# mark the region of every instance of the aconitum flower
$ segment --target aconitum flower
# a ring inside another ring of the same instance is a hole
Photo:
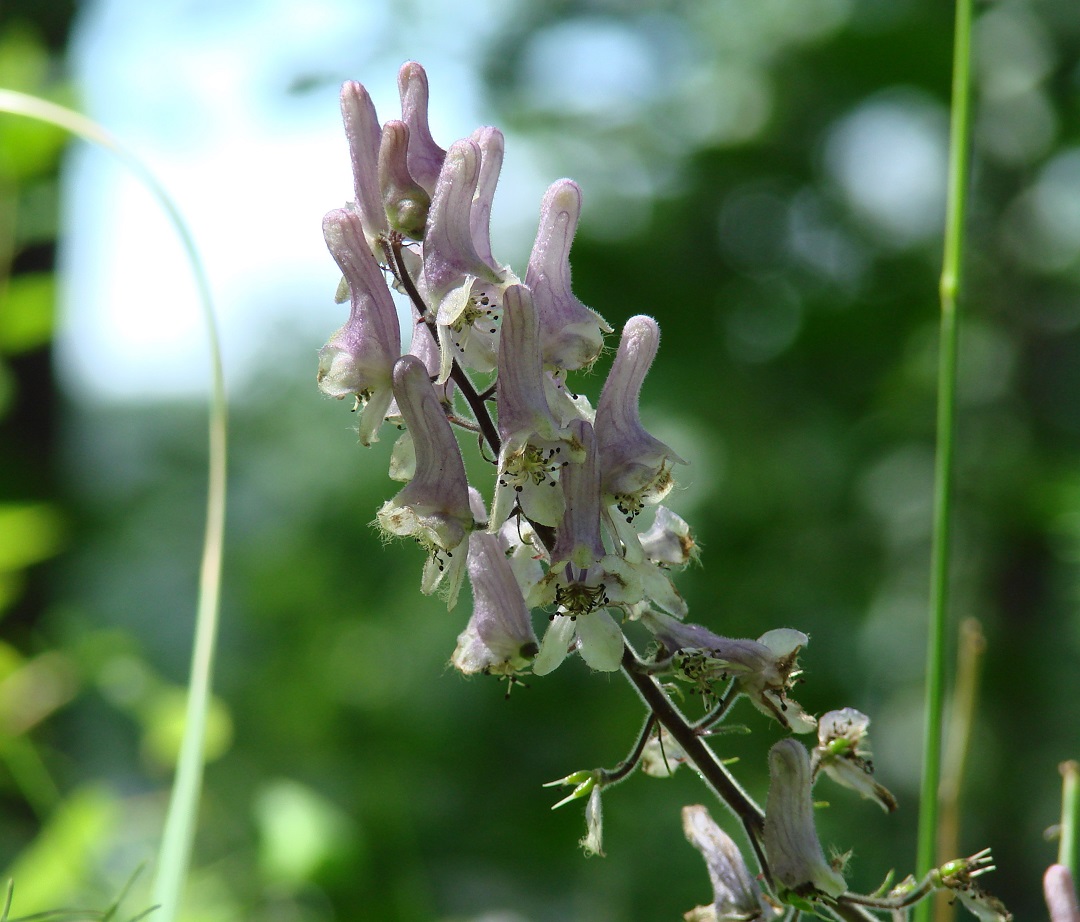
[[[366,241],[360,215],[353,209],[338,209],[327,214],[322,224],[327,246],[347,281],[351,300],[350,316],[346,324],[336,332],[319,352],[318,385],[324,393],[339,398],[354,395],[364,406],[359,425],[360,442],[365,445],[377,440],[377,433],[393,397],[391,376],[394,363],[401,354],[400,329],[396,309],[379,267]]]
[[[401,121],[390,121],[383,126],[378,156],[378,175],[380,192],[385,213],[391,227],[407,237],[417,240],[423,239],[430,203],[430,197],[426,190],[418,184],[409,172],[407,162],[409,134],[407,125]]]
[[[429,90],[427,77],[423,67],[415,61],[409,61],[401,66],[398,76],[398,86],[401,104],[402,119],[408,127],[410,139],[407,164],[411,175],[428,193],[432,195],[446,152],[435,143],[430,132],[428,117]]]
[[[818,721],[818,743],[811,755],[812,773],[815,779],[822,770],[836,782],[857,792],[864,798],[874,800],[888,813],[897,809],[896,800],[889,791],[873,780],[873,767],[867,734],[870,721],[867,716],[851,707],[827,712]]]
[[[601,462],[603,492],[608,503],[616,505],[629,522],[647,505],[660,502],[671,490],[673,483],[670,471],[673,463],[686,463],[672,449],[649,434],[641,424],[639,410],[641,387],[659,347],[659,328],[655,320],[646,316],[634,316],[625,324],[616,356],[597,405],[595,424]]]
[[[798,896],[809,897],[820,894],[838,898],[847,888],[844,877],[827,862],[815,828],[811,788],[812,782],[809,756],[805,748],[791,737],[774,744],[769,753],[770,785],[766,802],[763,845],[768,865],[777,883]]]
[[[580,462],[584,456],[584,449],[568,429],[564,429],[552,413],[547,402],[539,341],[539,325],[536,309],[528,288],[514,284],[505,290],[503,325],[498,360],[498,429],[501,442],[490,529],[495,530],[506,521],[516,501],[527,518],[543,525],[558,526],[563,513],[563,495],[558,485],[561,471],[565,465]]]
[[[765,903],[760,888],[756,885],[736,844],[714,821],[703,805],[691,805],[682,808],[683,831],[688,841],[702,854],[707,866],[714,893],[714,904],[710,907],[699,907],[695,915],[688,914],[687,919],[733,920],[744,922],[761,922],[776,916],[776,911]]]
[[[428,553],[420,589],[429,595],[442,585],[450,609],[454,606],[463,577],[466,555],[459,547],[474,526],[465,471],[456,439],[422,362],[412,355],[400,357],[393,370],[393,391],[402,416],[412,436],[415,461],[412,479],[394,498],[386,502],[378,512],[377,523],[391,536],[413,537]]]
[[[739,692],[747,696],[758,709],[795,733],[811,732],[816,726],[814,719],[805,713],[800,705],[786,695],[798,674],[797,654],[809,642],[806,635],[794,629],[777,629],[768,632],[756,641],[722,637],[699,625],[683,623],[661,612],[645,611],[639,619],[670,652],[678,654],[683,675],[706,690],[712,683],[730,678],[735,680]]]
[[[364,233],[370,249],[379,257],[377,239],[387,231],[388,227],[380,192],[378,163],[381,138],[381,131],[373,102],[364,86],[358,82],[350,81],[343,84],[340,96],[341,110],[352,163],[355,203],[362,219]]]
[[[540,335],[545,363],[558,369],[571,370],[589,366],[595,361],[603,346],[603,334],[612,330],[604,319],[577,299],[571,289],[569,254],[581,211],[581,190],[572,180],[562,179],[547,190],[542,203],[538,231],[531,253],[525,281],[532,292],[540,319]]]
[[[457,647],[451,659],[452,664],[466,675],[481,672],[499,675],[514,675],[525,668],[538,651],[538,644],[522,594],[499,537],[476,530],[469,537],[468,572],[473,591],[474,609],[467,627],[459,636]]]

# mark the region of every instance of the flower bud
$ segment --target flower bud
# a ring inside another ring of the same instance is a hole
[[[395,230],[415,240],[423,239],[430,203],[430,195],[412,178],[407,165],[408,127],[402,121],[390,121],[383,127],[378,156],[378,175],[382,201],[390,226]]]

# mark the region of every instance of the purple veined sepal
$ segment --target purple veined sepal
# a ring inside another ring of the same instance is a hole
[[[665,444],[649,434],[641,424],[639,409],[641,387],[659,347],[659,327],[652,318],[641,315],[629,318],[624,327],[615,360],[602,390],[596,411],[596,432],[600,455],[602,480],[605,501],[617,507],[631,522],[645,505],[660,502],[672,489],[671,465],[687,463]]]
[[[558,526],[563,513],[563,494],[558,484],[564,466],[582,461],[585,455],[583,445],[574,437],[572,429],[563,427],[551,411],[546,398],[536,310],[528,288],[513,284],[505,290],[503,323],[497,366],[498,432],[502,443],[498,460],[498,470],[489,529],[495,531],[507,520],[516,503],[529,520],[548,526]]]
[[[487,673],[498,675],[515,675],[526,669],[538,651],[538,644],[517,577],[507,557],[507,549],[499,536],[482,531],[475,531],[469,536],[468,571],[473,591],[474,609],[466,629],[460,634],[451,662],[463,674]]]
[[[525,282],[533,293],[540,319],[540,336],[545,364],[561,370],[573,370],[591,366],[603,349],[603,334],[612,331],[611,326],[596,312],[585,306],[572,292],[569,254],[581,212],[581,191],[577,184],[566,178],[551,185],[543,198],[537,235],[530,255]]]
[[[464,576],[467,553],[462,544],[475,526],[465,471],[457,441],[423,363],[414,356],[406,355],[398,360],[393,369],[393,389],[401,415],[411,433],[415,458],[413,475],[404,488],[380,508],[376,521],[388,535],[413,538],[424,548],[428,556],[424,566],[421,589],[427,595],[441,588],[450,609],[454,606]]]
[[[351,303],[349,319],[320,350],[317,380],[322,392],[338,398],[353,395],[363,404],[359,427],[360,442],[365,445],[377,440],[377,434],[393,397],[392,382],[393,365],[400,355],[400,329],[395,306],[380,269],[367,244],[360,216],[353,208],[330,211],[324,218],[323,229],[327,245],[348,283]]]
[[[408,127],[410,136],[407,162],[410,173],[417,183],[429,193],[433,193],[446,153],[434,140],[430,131],[428,118],[429,100],[429,87],[426,72],[418,62],[408,61],[400,68],[397,80],[401,104],[402,119]]]
[[[454,359],[479,372],[489,372],[495,368],[504,288],[519,281],[509,270],[491,265],[478,250],[474,236],[473,214],[477,195],[493,193],[495,184],[489,179],[484,187],[480,187],[484,151],[476,140],[470,138],[456,142],[447,152],[432,199],[423,244],[423,272],[421,290],[435,314],[442,357],[439,378],[440,384],[449,377]],[[490,255],[490,244],[481,248]]]
[[[706,689],[716,682],[734,679],[740,694],[745,695],[763,713],[775,719],[793,733],[811,733],[818,724],[787,694],[799,674],[797,655],[808,642],[808,635],[793,629],[775,629],[767,632],[757,640],[735,639],[720,636],[699,625],[684,623],[662,612],[648,610],[640,613],[638,620],[653,633],[670,654],[676,655],[679,667],[687,679]]]
[[[770,783],[765,810],[763,845],[768,865],[777,884],[803,898],[812,898],[816,893],[838,898],[847,888],[844,878],[826,859],[816,831],[813,812],[812,779],[809,756],[805,748],[795,739],[788,737],[775,744],[769,752]]]

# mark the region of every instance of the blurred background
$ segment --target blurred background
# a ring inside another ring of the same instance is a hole
[[[321,215],[352,196],[336,91],[345,78],[366,83],[384,120],[397,116],[396,68],[412,57],[429,70],[434,137],[444,146],[489,122],[506,130],[508,155],[493,214],[495,256],[522,270],[544,188],[565,174],[581,182],[586,206],[572,255],[576,293],[618,328],[630,314],[653,313],[665,333],[642,406],[649,427],[690,461],[670,504],[694,526],[703,562],[678,578],[694,619],[733,637],[790,625],[811,635],[798,699],[813,713],[850,705],[871,715],[878,777],[901,801],[892,817],[845,791],[819,787],[822,840],[853,855],[848,884],[865,891],[913,866],[930,527],[937,318],[953,9],[937,0],[555,0],[514,2],[207,0],[4,0],[0,7],[0,84],[80,107],[131,146],[171,191],[194,232],[221,310],[233,433],[223,623],[205,795],[185,920],[455,920],[641,922],[673,918],[711,897],[705,868],[680,832],[679,806],[709,800],[695,777],[633,778],[605,796],[605,858],[582,859],[580,808],[548,809],[557,797],[540,783],[623,758],[641,724],[640,704],[621,682],[572,663],[506,699],[494,679],[463,680],[445,665],[469,612],[419,595],[420,554],[413,546],[383,547],[369,522],[397,485],[386,478],[390,441],[360,449],[346,405],[319,397],[314,354],[346,314],[332,299],[338,276],[319,234]],[[0,116],[0,869],[15,880],[15,916],[63,906],[105,907],[155,850],[175,754],[190,648],[204,504],[207,357],[190,272],[161,213],[113,160],[26,120]],[[999,869],[989,884],[1021,919],[1041,919],[1039,875],[1057,852],[1043,832],[1058,819],[1059,761],[1080,756],[1080,290],[1080,23],[1073,0],[1001,0],[980,8],[974,37],[976,106],[960,386],[954,617],[980,619],[987,646],[962,804],[961,855],[992,845]],[[721,743],[753,794],[765,796],[764,755],[779,729],[745,706],[737,717],[756,732]],[[611,355],[575,387],[597,397]],[[138,886],[122,919],[147,907]]]

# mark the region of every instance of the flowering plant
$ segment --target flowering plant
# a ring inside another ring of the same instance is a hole
[[[758,871],[752,876],[738,847],[700,805],[684,810],[686,835],[707,861],[714,901],[687,913],[687,919],[767,919],[804,913],[839,919],[905,918],[909,908],[936,890],[951,890],[981,919],[1011,919],[1004,907],[974,882],[993,866],[985,851],[867,895],[848,890],[842,859],[827,860],[815,829],[812,789],[823,774],[893,812],[896,799],[872,777],[866,716],[849,707],[815,718],[790,697],[808,635],[791,628],[771,629],[756,639],[728,638],[685,620],[689,611],[672,578],[698,556],[690,525],[663,504],[685,459],[643,427],[639,411],[641,389],[661,342],[657,320],[643,315],[628,319],[595,408],[571,383],[571,374],[593,366],[612,327],[572,292],[569,254],[581,211],[582,193],[572,180],[557,180],[542,199],[535,243],[523,279],[493,257],[488,219],[503,157],[503,134],[485,127],[443,150],[427,128],[428,84],[423,68],[410,61],[400,71],[401,119],[380,127],[370,95],[358,82],[345,84],[340,98],[354,173],[355,201],[326,215],[323,235],[344,277],[339,290],[350,302],[349,319],[320,352],[318,382],[326,395],[354,398],[362,444],[378,441],[387,420],[402,429],[392,455],[390,475],[406,485],[377,512],[377,523],[387,537],[412,537],[424,551],[421,592],[439,592],[453,610],[467,573],[474,607],[450,660],[461,673],[497,675],[510,689],[523,675],[546,676],[575,653],[595,672],[622,673],[646,705],[643,727],[627,758],[613,768],[576,771],[553,783],[573,788],[559,805],[587,797],[585,851],[603,854],[601,796],[637,769],[662,777],[689,763],[739,822]],[[742,696],[788,733],[768,753],[769,792],[764,809],[749,796],[709,742]],[[472,435],[492,472],[489,482],[470,485],[455,429]],[[405,355],[391,288],[405,297],[415,312],[412,342]],[[670,682],[687,683],[707,708],[694,720],[672,699]],[[536,610],[545,613],[542,637],[532,621]],[[796,738],[818,731],[812,751]]]

